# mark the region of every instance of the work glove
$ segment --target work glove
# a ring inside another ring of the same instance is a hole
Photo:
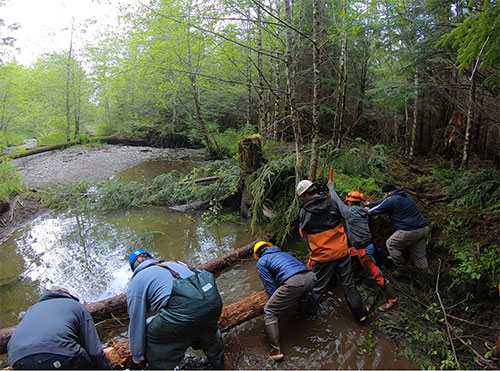
[[[330,189],[335,190],[335,186],[333,181],[331,180],[329,181],[328,181],[327,185],[328,189]]]

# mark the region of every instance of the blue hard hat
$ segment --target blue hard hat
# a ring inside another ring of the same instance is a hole
[[[153,258],[153,256],[148,252],[142,249],[137,249],[130,254],[129,259],[129,263],[132,270],[133,270],[133,266],[134,262],[138,256],[142,254],[146,254],[149,258]]]

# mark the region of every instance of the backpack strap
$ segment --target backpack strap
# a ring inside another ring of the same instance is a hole
[[[178,272],[175,271],[171,268],[166,265],[165,265],[161,263],[166,263],[164,262],[160,262],[153,265],[159,266],[168,270],[173,277],[177,279],[182,279]],[[201,271],[194,267],[190,267],[185,264],[181,262],[175,261],[171,261],[182,265],[183,265],[190,270],[195,274],[199,273]]]

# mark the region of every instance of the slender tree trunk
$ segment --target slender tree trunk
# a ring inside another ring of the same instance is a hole
[[[301,128],[296,110],[295,83],[295,67],[293,57],[293,37],[292,30],[287,26],[286,33],[286,62],[288,98],[293,131],[294,131],[296,152],[296,169],[298,178],[302,178],[304,173],[304,164],[303,141]],[[290,0],[284,0],[285,6],[285,16],[287,24],[292,25],[292,11],[290,3]]]
[[[192,60],[190,43],[190,39],[189,30],[187,30],[187,59],[189,69],[191,73],[189,73],[189,77],[191,84],[191,89],[192,91],[196,114],[196,119],[205,142],[207,146],[208,152],[212,155],[216,154],[216,149],[211,140],[209,132],[202,114],[200,99],[199,90],[197,82],[196,74],[192,72],[194,72],[194,68],[192,64]]]
[[[281,122],[280,115],[280,102],[279,98],[275,96],[274,101],[274,113],[273,130],[274,138],[277,139],[278,137],[278,132],[282,134],[283,132],[282,125],[278,124]],[[276,50],[276,57],[274,63],[274,71],[275,69],[274,79],[275,91],[278,92],[280,88],[281,73],[280,68],[280,63],[279,52],[280,51]],[[280,0],[276,0],[276,13],[279,18],[281,10],[280,4]],[[279,40],[279,33],[277,30],[276,35],[277,40]]]
[[[409,115],[408,102],[409,101],[405,100],[405,144],[405,153],[408,154],[409,152]]]
[[[409,154],[409,159],[412,160],[414,155],[417,128],[418,116],[418,71],[417,69],[414,76],[415,92],[414,102],[413,115],[413,121],[411,131],[411,136]]]
[[[72,27],[70,37],[70,43],[68,51],[67,65],[66,76],[66,119],[67,123],[66,132],[66,140],[69,141],[71,140],[71,112],[70,97],[71,77],[72,53],[73,31],[73,25]]]
[[[341,19],[342,38],[341,47],[341,52],[339,60],[339,69],[337,89],[337,98],[334,122],[334,142],[337,148],[340,148],[341,144],[343,121],[344,117],[343,116],[345,103],[347,72],[347,41],[346,18],[344,15]],[[347,0],[342,0],[342,14],[345,15],[347,6]]]
[[[258,51],[257,56],[257,62],[259,81],[258,97],[259,101],[259,107],[258,130],[263,137],[267,137],[266,123],[266,112],[264,90],[263,60],[261,52],[262,48],[262,29],[263,25],[261,23],[261,9],[258,5],[256,8],[258,25],[257,23],[257,47]]]
[[[399,134],[398,117],[397,111],[395,108],[394,110],[394,143],[397,144],[399,140]]]
[[[81,87],[79,83],[77,90],[76,97],[75,95],[75,100],[76,104],[74,112],[75,125],[75,129],[74,136],[76,140],[80,132],[80,128],[81,110]]]
[[[251,117],[252,115],[252,79],[251,56],[251,50],[250,47],[247,51],[247,102],[246,123],[249,127],[252,123]],[[247,40],[249,47],[251,44],[251,29],[249,26],[247,29]]]
[[[319,101],[320,83],[321,85],[320,74],[320,50],[318,47],[320,28],[320,19],[319,15],[320,9],[320,0],[313,0],[313,40],[312,51],[313,73],[313,96],[312,119],[312,150],[309,177],[313,182],[316,181],[317,169],[319,160],[320,138],[319,116],[320,112]]]
[[[472,119],[474,112],[474,110],[476,95],[475,75],[477,71],[482,54],[490,38],[493,31],[496,27],[500,19],[500,13],[496,19],[478,54],[477,58],[469,79],[470,83],[469,94],[469,105],[467,115],[466,133],[465,136],[463,153],[462,160],[462,166],[464,167],[468,166],[470,157],[470,138],[472,123]]]

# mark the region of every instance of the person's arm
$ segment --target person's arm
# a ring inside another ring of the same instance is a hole
[[[144,297],[135,295],[127,295],[127,310],[130,318],[129,329],[130,351],[134,362],[138,363],[145,360],[146,340],[146,313],[147,315],[146,301]]]
[[[306,239],[307,237],[309,225],[310,217],[310,213],[306,212],[303,207],[300,211],[299,216],[299,233],[302,238]]]
[[[344,219],[347,219],[347,216],[350,212],[350,208],[346,205],[344,203],[340,198],[335,189],[333,181],[329,181],[327,185],[328,189],[330,193],[330,197],[335,203],[339,209]]]
[[[385,199],[383,198],[381,199],[379,199],[379,200],[367,203],[366,205],[368,208],[372,208],[378,205],[384,201]]]
[[[98,369],[111,369],[111,366],[105,354],[102,349],[100,340],[96,330],[95,325],[90,315],[86,309],[82,305],[83,315],[83,319],[80,325],[80,336],[81,346],[86,352],[89,356],[92,362],[94,367]]]
[[[277,287],[275,280],[269,269],[263,264],[257,264],[257,270],[260,278],[269,298],[272,296],[275,291],[276,291]]]
[[[393,206],[393,201],[390,196],[389,198],[388,198],[383,199],[381,203],[375,204],[377,205],[373,207],[368,210],[368,214],[371,216],[387,213],[388,213],[392,210]]]

